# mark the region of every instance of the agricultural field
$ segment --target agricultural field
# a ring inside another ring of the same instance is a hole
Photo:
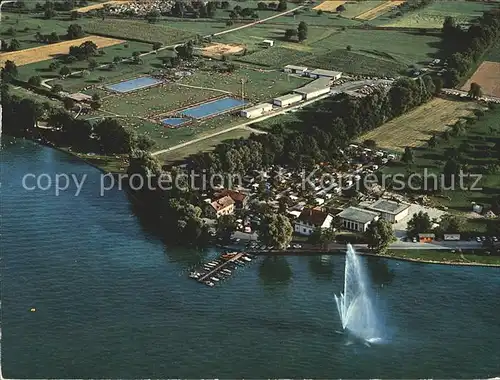
[[[414,161],[412,169],[422,173],[425,168],[431,173],[442,173],[443,168],[450,155],[452,149],[460,150],[464,156],[464,160],[470,173],[482,173],[482,180],[476,185],[479,189],[472,191],[458,189],[446,191],[443,197],[432,199],[437,204],[448,207],[450,211],[461,214],[468,219],[467,228],[473,231],[486,231],[486,220],[471,212],[471,202],[482,204],[488,207],[495,196],[500,195],[500,177],[497,172],[487,173],[484,169],[493,163],[499,163],[492,153],[495,143],[500,142],[500,109],[496,109],[485,111],[485,115],[466,128],[466,132],[459,136],[451,136],[447,142],[440,137],[435,148],[424,146],[414,150]],[[384,172],[393,174],[407,171],[406,165],[402,164],[395,166],[387,167]]]
[[[494,62],[485,61],[480,65],[476,71],[472,76],[466,83],[462,88],[462,90],[467,91],[470,89],[470,84],[474,82],[479,84],[482,88],[483,94],[489,96],[500,97],[500,63]]]
[[[0,65],[3,65],[8,60],[14,61],[18,67],[20,66],[43,61],[50,60],[58,56],[68,53],[70,47],[75,45],[77,46],[87,41],[91,41],[95,43],[98,48],[102,48],[123,43],[123,40],[98,36],[88,36],[83,38],[72,40],[62,42],[18,51],[4,53],[0,53]]]
[[[435,98],[429,102],[361,136],[358,140],[360,142],[367,140],[374,140],[378,147],[400,152],[404,151],[406,146],[417,147],[424,145],[434,135],[444,131],[460,119],[472,115],[474,110],[480,107],[474,102],[467,102],[450,100],[439,98]]]
[[[342,17],[349,18],[355,18],[360,15],[364,13],[385,3],[387,1],[381,0],[382,1],[368,0],[363,1],[349,1],[343,5],[347,9],[342,13]]]
[[[438,53],[439,37],[430,35],[413,34],[399,31],[350,29],[345,30],[332,28],[327,29],[320,27],[309,27],[309,35],[307,40],[301,43],[278,40],[284,31],[268,26],[252,28],[221,36],[221,40],[235,43],[246,44],[248,51],[246,55],[237,59],[241,61],[271,68],[279,69],[288,64],[302,64],[325,69],[339,70],[345,72],[354,74],[385,75],[393,76],[405,72],[409,65],[425,63],[436,57]],[[257,44],[265,38],[275,39],[275,47],[268,49],[263,49]]]
[[[75,9],[80,13],[84,13],[88,12],[92,10],[100,9],[107,5],[114,5],[122,3],[127,3],[131,1],[127,0],[113,0],[111,1],[107,1],[102,3],[94,4],[79,8]]]
[[[166,45],[182,42],[194,37],[196,33],[168,26],[164,23],[152,24],[141,21],[129,20],[110,19],[103,21],[99,19],[90,19],[84,26],[84,30],[90,34],[95,33],[112,37],[124,39],[133,39],[151,43],[156,42],[160,42]]]
[[[356,17],[357,20],[369,21],[374,19],[387,12],[404,3],[406,1],[397,1],[389,0],[384,3],[357,16]]]
[[[322,2],[318,5],[313,8],[315,10],[320,10],[324,12],[336,12],[336,10],[340,5],[344,5],[347,1],[346,1],[327,0]]]
[[[114,114],[123,116],[140,117],[150,118],[157,115],[162,114],[206,100],[223,95],[221,92],[191,88],[177,85],[173,83],[165,83],[165,84],[124,94],[108,96],[103,100],[101,110]]]
[[[388,17],[381,17],[378,20],[382,26],[399,27],[426,28],[441,28],[446,17],[450,16],[454,17],[457,23],[466,23],[475,18],[482,15],[483,12],[494,7],[493,3],[470,1],[460,1],[462,0],[452,1],[443,0],[436,1],[425,7],[415,11],[407,13],[396,19],[392,19]]]

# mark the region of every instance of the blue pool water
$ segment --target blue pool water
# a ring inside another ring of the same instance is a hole
[[[244,105],[247,102],[240,100],[236,99],[227,97],[199,105],[199,106],[187,108],[187,109],[180,111],[181,114],[187,116],[197,119],[201,119],[228,111],[237,107]]]
[[[158,84],[163,81],[150,77],[141,77],[134,79],[117,83],[112,85],[106,86],[106,88],[117,92],[124,93],[132,91],[139,89],[153,86]]]
[[[181,125],[189,121],[191,119],[186,118],[182,118],[170,117],[172,118],[167,118],[162,120],[162,123],[167,126],[172,126],[176,127]]]

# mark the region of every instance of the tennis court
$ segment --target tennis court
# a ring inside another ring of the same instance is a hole
[[[187,108],[178,112],[181,115],[196,119],[201,119],[212,116],[227,112],[233,109],[243,106],[246,102],[238,99],[226,97],[221,99],[216,100],[205,103],[198,106]]]
[[[111,85],[106,86],[107,89],[117,92],[121,93],[125,93],[153,86],[162,83],[162,81],[151,77],[142,77],[130,80],[124,81]]]
[[[176,127],[180,126],[184,124],[190,120],[191,119],[185,118],[170,117],[170,118],[163,119],[162,122],[165,126]]]

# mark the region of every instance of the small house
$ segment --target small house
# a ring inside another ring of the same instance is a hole
[[[266,39],[262,41],[262,45],[266,47],[273,47],[274,45],[274,41],[272,40]]]
[[[312,234],[315,230],[319,228],[324,229],[331,228],[333,221],[333,216],[317,208],[306,208],[308,209],[303,209],[296,221],[295,220],[294,230],[297,234],[308,236]]]

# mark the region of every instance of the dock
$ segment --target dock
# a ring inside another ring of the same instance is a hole
[[[207,279],[221,271],[222,269],[231,263],[241,258],[244,254],[245,253],[238,253],[231,258],[225,261],[221,264],[217,266],[213,269],[199,278],[197,282],[203,282]]]

